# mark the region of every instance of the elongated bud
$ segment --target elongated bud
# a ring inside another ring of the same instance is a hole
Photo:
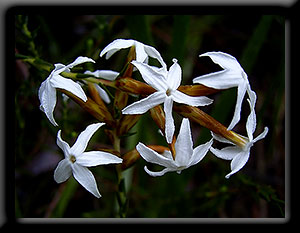
[[[127,105],[128,98],[128,94],[118,89],[117,89],[115,93],[114,104],[114,108],[115,114],[114,114],[116,119],[120,118],[121,114],[121,110]]]
[[[119,125],[117,129],[117,135],[120,136],[121,136],[129,132],[130,129],[135,125],[142,115],[140,114],[133,114],[131,115],[123,115],[119,122]]]
[[[90,95],[92,98],[97,104],[102,106],[102,105],[106,107],[96,88],[95,85],[98,85],[93,83],[88,82],[88,88]]]
[[[132,75],[133,70],[134,66],[131,63],[131,61],[136,60],[136,55],[135,46],[132,46],[130,49],[127,57],[127,61],[126,61],[128,65],[126,69],[120,78],[125,77],[131,77]]]
[[[220,91],[220,90],[212,88],[210,88],[200,84],[196,85],[185,85],[179,86],[178,90],[188,95],[193,96],[204,96],[216,93]]]
[[[78,104],[85,110],[88,112],[98,120],[101,122],[105,122],[108,126],[114,127],[116,123],[115,122],[110,113],[107,109],[105,105],[100,105],[98,104],[90,98],[88,97],[87,101],[85,102],[76,96],[69,92],[63,89],[57,89],[59,90],[68,96],[72,99]]]
[[[247,141],[239,135],[232,131],[227,130],[227,128],[219,122],[212,117],[196,107],[185,105],[174,105],[173,108],[175,111],[185,117],[187,117],[192,120],[207,128],[213,132],[229,140],[242,148],[244,148],[247,143]]]
[[[150,86],[144,83],[128,77],[126,77],[116,80],[115,85],[119,89],[132,94],[138,94],[149,95],[155,92],[156,90]]]

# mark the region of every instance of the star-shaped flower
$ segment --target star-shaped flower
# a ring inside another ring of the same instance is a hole
[[[193,150],[193,144],[189,121],[187,118],[183,118],[179,134],[175,143],[175,148],[176,156],[174,160],[170,151],[166,150],[162,155],[151,149],[140,142],[136,147],[137,150],[144,159],[148,162],[160,165],[165,167],[162,171],[156,172],[151,171],[145,166],[144,168],[147,173],[152,176],[161,176],[168,172],[176,171],[179,175],[182,170],[186,169],[200,162],[204,157],[213,143],[212,139],[206,143],[198,146]]]
[[[157,69],[157,71],[162,72],[166,71],[167,67],[160,54],[154,47],[147,45],[144,44],[138,41],[130,39],[116,39],[108,45],[101,51],[100,56],[102,57],[105,53],[106,55],[106,59],[108,59],[116,52],[122,49],[131,48],[129,47],[135,46],[136,56],[136,61],[144,63],[148,63],[148,58],[151,57],[157,59],[162,66],[163,67],[159,68],[155,67],[154,69],[158,68]]]
[[[233,174],[239,171],[247,162],[249,158],[250,154],[250,150],[254,143],[264,138],[268,132],[268,128],[265,127],[263,132],[255,138],[253,140],[253,134],[256,128],[256,115],[254,110],[256,99],[256,95],[254,91],[249,90],[249,99],[247,99],[249,103],[251,112],[248,117],[246,124],[246,129],[248,137],[249,138],[243,137],[249,142],[242,148],[238,146],[226,139],[216,134],[212,133],[214,139],[221,142],[226,143],[233,144],[233,146],[226,147],[220,150],[212,147],[211,146],[210,151],[218,157],[225,160],[231,160],[231,172],[224,177],[229,178]]]
[[[57,101],[56,94],[56,88],[60,88],[68,91],[72,93],[84,101],[87,101],[87,98],[81,86],[77,83],[70,79],[62,77],[59,73],[66,72],[70,72],[70,69],[79,64],[87,62],[95,62],[91,58],[83,57],[79,56],[75,61],[68,65],[64,65],[59,63],[55,64],[55,68],[48,77],[45,81],[43,81],[39,89],[38,94],[40,102],[40,108],[46,115],[49,120],[54,126],[58,126],[53,116],[53,112]]]
[[[202,106],[207,105],[212,103],[212,100],[207,97],[203,96],[198,96],[196,97],[187,95],[177,90],[180,85],[181,81],[181,77],[182,73],[181,68],[176,59],[173,59],[174,64],[170,67],[169,71],[163,74],[147,64],[135,61],[132,61],[132,63],[140,72],[144,81],[157,90],[157,91],[147,97],[128,106],[122,110],[122,114],[142,114],[146,112],[150,109],[160,104],[164,103],[165,121],[165,135],[168,143],[171,143],[175,129],[174,122],[172,115],[173,100],[174,102],[190,105],[193,106]]]
[[[238,88],[237,96],[237,100],[234,114],[233,118],[229,126],[228,125],[228,130],[230,130],[239,122],[240,118],[240,114],[242,102],[245,95],[246,91],[251,90],[250,85],[248,81],[247,75],[236,59],[232,56],[228,54],[221,52],[208,52],[199,56],[209,56],[213,62],[221,66],[223,70],[200,76],[193,79],[193,82],[205,85],[205,86],[217,89],[226,89],[234,87]]]
[[[91,137],[99,128],[106,123],[96,123],[90,125],[82,132],[81,132],[73,146],[71,148],[66,142],[62,140],[61,135],[61,130],[58,131],[57,138],[57,145],[63,150],[65,158],[59,162],[55,170],[54,174],[54,178],[57,183],[61,183],[65,181],[73,174],[74,178],[88,191],[98,198],[102,197],[101,196],[98,190],[96,182],[94,177],[91,171],[87,167],[109,164],[122,163],[122,159],[112,154],[106,152],[98,151],[91,151],[85,152],[85,150]]]

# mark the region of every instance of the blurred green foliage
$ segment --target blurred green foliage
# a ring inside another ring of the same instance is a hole
[[[256,144],[252,149],[250,159],[244,168],[228,180],[224,178],[230,168],[230,163],[219,159],[208,153],[202,162],[180,173],[168,173],[162,177],[152,178],[142,170],[146,162],[140,159],[135,165],[126,172],[128,199],[129,197],[128,217],[235,217],[285,217],[285,138],[284,133],[285,109],[284,44],[285,32],[284,17],[276,15],[195,15],[96,15],[67,16],[58,14],[54,17],[45,15],[15,15],[15,49],[17,53],[39,58],[52,64],[57,63],[66,64],[81,55],[93,58],[96,62],[95,66],[85,68],[122,70],[126,51],[121,51],[107,60],[99,57],[100,51],[116,38],[132,38],[153,46],[159,51],[167,64],[172,64],[172,58],[177,58],[183,70],[183,84],[191,84],[194,77],[221,69],[207,58],[198,58],[201,53],[212,51],[221,51],[231,54],[237,58],[248,75],[249,80],[258,97],[256,108],[258,124],[256,134],[261,132],[264,126],[268,126],[270,130],[265,140]],[[116,210],[115,186],[116,178],[112,167],[106,165],[91,169],[96,178],[102,198],[96,199],[86,191],[72,179],[62,184],[56,184],[53,178],[53,172],[58,162],[63,156],[55,142],[57,129],[50,124],[43,113],[39,110],[38,89],[49,73],[37,69],[25,62],[16,59],[15,115],[15,183],[16,187],[15,202],[16,217],[114,217]],[[63,131],[63,137],[72,144],[78,133],[95,120],[71,100],[63,101],[63,97],[58,93],[58,103],[54,113]],[[139,141],[151,144],[166,145],[163,137],[158,134],[158,128],[151,120],[149,114],[145,114],[131,131],[132,135],[122,141],[122,152],[133,149]],[[214,105],[202,108],[226,126],[232,117],[236,98],[236,90],[227,90],[212,96],[215,100]],[[211,137],[209,131],[193,123],[192,128],[194,145],[205,142]],[[102,130],[93,137],[91,145],[110,148],[109,142]],[[242,119],[234,131],[245,135],[245,122],[249,113],[246,106],[242,111]],[[174,113],[176,124],[179,125],[181,118]],[[146,164],[152,169],[161,169],[151,164]]]

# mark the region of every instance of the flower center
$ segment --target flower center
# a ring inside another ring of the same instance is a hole
[[[173,90],[167,89],[166,94],[168,96],[170,96],[172,91]]]
[[[69,158],[72,163],[75,163],[76,161],[76,157],[73,155],[71,155],[70,158]]]

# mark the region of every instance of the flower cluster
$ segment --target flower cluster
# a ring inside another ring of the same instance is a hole
[[[65,158],[58,165],[54,173],[54,180],[59,183],[66,181],[72,175],[84,188],[97,197],[101,196],[98,190],[94,176],[86,167],[110,164],[119,164],[117,170],[125,169],[141,157],[148,162],[163,166],[163,170],[157,172],[151,171],[145,165],[144,170],[151,176],[161,176],[168,172],[176,171],[179,175],[184,170],[200,162],[209,151],[219,158],[226,160],[231,160],[231,172],[224,177],[228,178],[238,171],[245,165],[249,158],[251,148],[255,142],[265,137],[268,131],[267,126],[259,136],[253,137],[256,127],[256,116],[255,111],[256,93],[252,90],[246,74],[236,59],[231,55],[221,52],[208,52],[199,56],[207,56],[223,70],[193,78],[194,85],[185,86],[181,85],[182,69],[174,57],[172,65],[168,68],[160,53],[153,47],[134,40],[126,39],[117,39],[105,47],[100,53],[100,57],[105,56],[107,60],[119,50],[130,48],[125,66],[120,72],[105,70],[85,71],[80,77],[71,71],[73,67],[88,62],[96,63],[91,58],[79,57],[69,65],[57,64],[49,76],[41,85],[39,90],[40,108],[54,126],[59,126],[54,118],[53,113],[56,103],[56,89],[70,97],[100,122],[88,126],[78,137],[74,145],[70,147],[61,137],[61,129],[57,135],[57,145],[63,150]],[[152,118],[159,128],[169,147],[154,145],[146,145],[142,142],[138,143],[134,149],[123,155],[120,152],[120,140],[136,123],[141,115],[149,111]],[[229,88],[237,88],[237,98],[232,120],[228,128],[201,110],[201,106],[209,105],[214,102],[207,95]],[[111,153],[103,151],[92,151],[84,152],[91,137],[101,126],[105,127],[105,132],[111,141],[116,153]],[[190,124],[190,120],[196,122],[210,130],[212,137],[209,141],[194,148]],[[240,120],[241,111],[243,100],[247,93],[250,113],[246,122],[247,137],[240,135],[232,130]],[[173,116],[173,110],[183,116],[180,128],[177,137]],[[212,146],[214,141],[232,144],[222,149],[217,149]],[[110,98],[111,93],[107,94],[106,85],[115,89],[113,104]],[[132,78],[132,73],[139,71],[144,83]],[[128,104],[128,95],[138,96],[140,98],[135,102]],[[149,57],[156,60],[160,66],[149,65]],[[108,108],[108,104],[112,104],[114,108]],[[89,94],[84,90],[88,88]]]

